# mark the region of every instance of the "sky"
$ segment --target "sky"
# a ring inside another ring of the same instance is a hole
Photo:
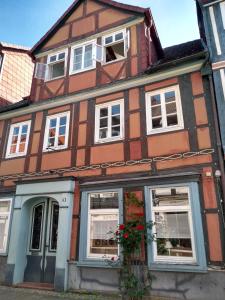
[[[8,42],[25,46],[32,47],[49,29],[73,2],[73,0],[0,0],[0,41]],[[200,38],[199,37],[195,4],[195,0],[120,0],[116,0],[123,3],[145,7],[150,7],[155,21],[157,30],[163,47],[167,47],[173,45]]]

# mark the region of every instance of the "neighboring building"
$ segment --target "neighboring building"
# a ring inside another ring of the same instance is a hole
[[[37,284],[53,284],[56,290],[71,289],[117,291],[119,278],[117,269],[107,266],[105,255],[109,257],[118,253],[117,246],[109,240],[108,232],[111,227],[123,222],[126,217],[123,200],[125,193],[131,191],[145,201],[145,219],[156,221],[157,242],[149,246],[145,255],[148,267],[156,277],[152,286],[152,294],[187,299],[224,299],[224,281],[225,283],[222,212],[219,193],[216,188],[215,171],[220,169],[214,126],[214,113],[209,81],[205,64],[208,54],[200,40],[162,49],[153,21],[150,10],[123,4],[108,0],[79,0],[74,3],[51,29],[31,50],[36,62],[35,76],[32,85],[30,102],[21,102],[20,107],[10,106],[0,112],[0,183],[0,209],[1,218],[0,233],[1,265],[0,280],[10,284],[33,282]]]
[[[201,37],[203,38],[209,49],[212,66],[213,75],[215,90],[219,119],[221,133],[222,145],[225,154],[225,117],[224,119],[225,111],[225,0],[218,1],[212,0],[198,0],[197,2],[198,18]]]
[[[30,95],[30,92],[32,80],[34,65],[29,51],[30,49],[21,46],[0,42],[0,106],[7,105],[11,103],[15,103]]]

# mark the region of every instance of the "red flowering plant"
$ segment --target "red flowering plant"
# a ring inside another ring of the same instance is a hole
[[[136,268],[138,263],[138,268],[143,270],[146,262],[143,262],[142,251],[145,245],[149,243],[153,240],[153,236],[150,230],[154,224],[151,222],[146,222],[145,217],[143,212],[143,202],[138,199],[134,193],[126,193],[125,198],[126,212],[132,211],[131,208],[133,208],[133,211],[138,211],[126,215],[126,223],[118,225],[118,227],[115,232],[111,232],[113,235],[112,239],[118,243],[120,250],[121,258],[115,259],[114,256],[111,260],[111,265],[117,264],[121,264],[121,289],[126,298],[124,299],[142,299],[146,291],[148,286],[143,281],[144,276],[139,277],[135,275],[134,269]],[[151,279],[147,270],[147,275],[148,279]]]

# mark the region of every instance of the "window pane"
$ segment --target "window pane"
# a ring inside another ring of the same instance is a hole
[[[65,58],[65,53],[60,53],[58,56],[59,61],[60,60]]]
[[[169,114],[176,113],[176,104],[177,103],[174,102],[166,104],[166,113]]]
[[[63,136],[59,136],[58,141],[58,146],[66,145],[65,144],[65,136],[61,135]]]
[[[108,126],[108,118],[104,118],[100,119],[100,128],[103,128]]]
[[[88,68],[88,67],[92,66],[92,45],[89,45],[85,46],[84,62],[84,68]]]
[[[65,135],[66,129],[66,127],[65,126],[61,126],[59,129],[59,135]]]
[[[19,148],[19,152],[21,153],[25,152],[25,143],[20,143]]]
[[[162,126],[162,118],[160,117],[161,118],[156,118],[152,119],[152,128],[154,129],[163,127]]]
[[[26,134],[22,134],[24,135],[21,135],[21,140],[20,141],[21,143],[25,143],[26,141],[26,136],[27,138]]]
[[[153,95],[155,96],[151,96],[151,104],[152,106],[161,104],[161,99],[160,95]]]
[[[117,127],[112,127],[112,137],[119,136],[120,134],[120,126],[115,126]]]
[[[10,208],[10,201],[0,201],[0,214],[2,212],[6,213],[4,212],[9,212]]]
[[[13,131],[13,135],[18,135],[19,133],[19,127],[14,127]]]
[[[120,106],[118,103],[117,105],[113,105],[112,108],[112,115],[120,114]]]
[[[10,154],[12,154],[16,153],[16,145],[11,145],[10,150]]]
[[[90,209],[109,209],[114,208],[112,209],[118,208],[118,193],[112,192],[107,192],[103,193],[91,193],[90,196]]]
[[[111,241],[112,235],[108,233],[111,231],[115,231],[118,225],[118,215],[116,214],[102,214],[104,215],[97,214],[99,215],[91,215],[90,220],[90,254],[99,254],[103,256],[106,255],[117,255],[118,253],[118,247],[116,241],[112,240]]]
[[[55,62],[56,60],[56,55],[50,57],[50,62]]]
[[[1,216],[0,214],[0,250],[3,251],[5,250],[6,244],[7,234],[6,230],[8,223],[8,216]]]
[[[67,118],[65,115],[64,117],[60,117],[60,127],[62,125],[66,125]]]
[[[123,32],[119,33],[118,32],[115,36],[115,41],[117,41],[123,39]]]
[[[112,125],[120,125],[120,116],[113,116],[112,119]]]
[[[105,129],[100,129],[99,134],[99,138],[102,139],[107,137],[108,129],[107,128]]]
[[[28,125],[23,125],[22,128],[22,134],[26,134],[28,130]]]
[[[12,144],[17,144],[18,138],[18,136],[13,136],[12,139]]]
[[[42,204],[35,207],[34,206],[33,213],[33,218],[32,231],[31,248],[31,249],[35,250],[39,250],[41,245],[42,224],[43,220],[43,213],[44,205]]]
[[[152,107],[152,117],[161,116],[161,106],[154,106],[156,107]]]
[[[113,42],[113,37],[111,36],[107,37],[105,39],[105,44],[108,44]]]
[[[64,61],[60,62],[54,64],[50,66],[50,79],[56,78],[62,76],[64,76]]]
[[[55,137],[56,132],[55,128],[53,128],[49,130],[49,137]]]
[[[82,56],[83,48],[81,47],[74,50],[74,65],[73,69],[76,70],[78,70],[82,68]]]
[[[106,62],[108,62],[124,58],[125,57],[124,48],[124,40],[123,42],[119,42],[116,44],[109,46],[105,48],[106,50]]]
[[[52,212],[51,229],[51,233],[50,246],[50,250],[54,250],[53,251],[57,250],[57,245],[58,227],[59,209],[59,208],[58,204],[54,203],[52,206]]]
[[[152,190],[152,196],[153,206],[185,206],[189,205],[188,188],[186,187],[175,187],[173,188],[160,188]]]
[[[173,126],[178,124],[178,122],[177,115],[169,115],[171,116],[167,116],[167,125],[169,126]]]
[[[50,147],[54,146],[55,140],[55,138],[49,138],[48,143],[48,147]]]
[[[100,111],[100,117],[108,116],[108,108],[101,108]]]
[[[157,254],[165,256],[174,256],[191,257],[193,256],[191,238],[190,226],[187,212],[160,212],[155,214],[156,227],[157,247]]]
[[[175,97],[175,92],[173,91],[169,92],[166,92],[165,95],[165,101],[166,103],[171,102],[176,100]]]
[[[56,119],[51,119],[50,122],[50,128],[52,128],[56,127],[57,119],[55,118]]]

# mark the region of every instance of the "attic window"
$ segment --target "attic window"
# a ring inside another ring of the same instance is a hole
[[[94,59],[94,55],[96,51],[95,42],[96,42],[94,39],[93,41],[89,41],[83,44],[76,45],[72,47],[71,52],[72,53],[70,69],[70,74],[72,74],[95,68],[96,64],[96,62]]]
[[[128,33],[124,30],[123,31],[117,32],[110,35],[106,36],[103,38],[104,52],[105,63],[108,63],[112,61],[120,60],[125,58],[127,54],[127,51],[129,47],[128,43],[129,43],[128,37]]]
[[[66,60],[66,51],[64,51],[51,55],[48,56],[47,66],[47,78],[45,79],[50,80],[55,79],[60,77],[65,76]]]

